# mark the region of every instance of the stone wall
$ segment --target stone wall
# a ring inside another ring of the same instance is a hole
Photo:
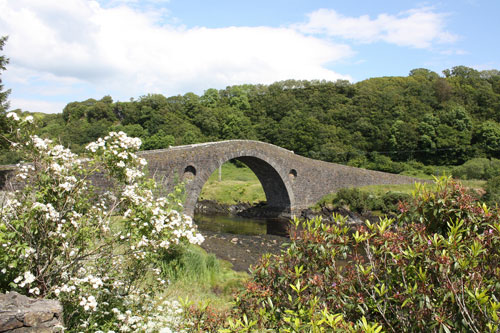
[[[11,292],[6,294],[0,294],[0,332],[19,333],[37,332],[42,333],[63,332],[62,315],[63,309],[60,303],[54,300],[32,299],[15,292]]]

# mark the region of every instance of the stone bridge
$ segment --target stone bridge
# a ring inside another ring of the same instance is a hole
[[[225,141],[173,147],[166,149],[140,152],[141,156],[147,159],[150,171],[157,181],[164,185],[166,190],[170,190],[180,181],[184,181],[186,190],[185,213],[192,216],[195,205],[203,187],[212,173],[220,166],[231,159],[235,159],[245,164],[253,171],[260,181],[266,196],[268,208],[278,215],[295,215],[303,209],[312,205],[325,195],[341,188],[378,184],[399,184],[416,182],[415,178],[335,164],[311,159],[296,155],[291,151],[263,142],[244,140]]]

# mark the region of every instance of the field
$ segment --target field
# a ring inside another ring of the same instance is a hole
[[[244,166],[240,167],[232,163],[226,163],[222,165],[221,180],[219,182],[219,171],[217,170],[212,174],[203,188],[200,196],[200,200],[212,200],[227,204],[235,204],[239,202],[244,202],[255,203],[266,200],[262,186],[256,176],[248,167]]]

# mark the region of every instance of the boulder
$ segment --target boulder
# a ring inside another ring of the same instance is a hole
[[[0,332],[18,333],[29,332],[39,332],[43,333],[62,332],[63,328],[62,315],[63,309],[60,303],[56,300],[34,299],[27,297],[16,292],[11,292],[4,294],[0,294]]]

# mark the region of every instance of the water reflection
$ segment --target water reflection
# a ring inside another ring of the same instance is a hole
[[[205,215],[198,214],[194,216],[194,221],[200,230],[204,230],[221,233],[225,233],[251,235],[262,235],[269,234],[288,237],[288,227],[289,221],[285,219],[252,219],[235,216]]]

